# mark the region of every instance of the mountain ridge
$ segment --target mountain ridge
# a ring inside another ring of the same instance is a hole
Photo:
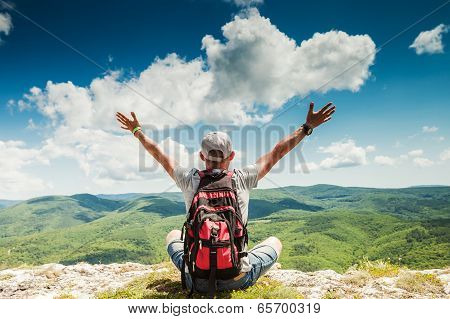
[[[108,194],[100,193],[96,194],[86,193],[79,193],[68,195],[48,195],[32,197],[27,199],[16,199],[18,200],[2,199],[0,197],[0,209],[5,207],[9,207],[18,203],[38,198],[48,197],[55,196],[63,196],[68,197],[85,194],[95,196],[99,198],[112,200],[135,199],[139,197],[151,195],[176,194],[181,194],[180,190],[174,192],[166,192],[160,193],[156,192],[146,193],[120,193]],[[315,184],[313,185],[303,186],[293,185],[271,188],[258,188],[258,190],[290,189],[291,188],[304,189],[308,188],[312,189],[316,187],[325,187],[330,186],[335,188],[350,189],[380,190],[404,190],[418,188],[450,188],[450,185],[416,185],[401,187],[375,187],[353,186],[343,186],[331,184]]]
[[[411,268],[423,269],[450,266],[450,187],[405,188],[397,190],[350,188],[322,184],[309,187],[299,187],[256,189],[251,192],[249,219],[250,247],[272,235],[279,236],[285,247],[281,262],[288,268],[310,271],[322,269],[332,269],[341,273],[364,255],[375,260],[381,258],[402,259],[402,263]],[[10,207],[0,209],[0,269],[27,264],[35,265],[55,262],[70,265],[78,262],[103,263],[123,262],[156,263],[167,260],[164,237],[172,229],[180,229],[185,215],[185,207],[181,193],[164,193],[160,194],[134,194],[128,200],[101,198],[91,194],[79,194],[68,196],[48,196],[31,199]]]

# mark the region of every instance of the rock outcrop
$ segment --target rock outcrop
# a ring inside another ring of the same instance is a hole
[[[267,275],[271,278],[283,282],[285,285],[294,287],[307,298],[380,298],[384,299],[393,298],[450,298],[450,269],[437,269],[417,271],[409,270],[401,270],[397,276],[389,277],[373,277],[368,272],[359,270],[350,270],[344,274],[340,274],[332,270],[325,270],[305,273],[297,270],[283,270],[270,271]]]
[[[391,277],[373,276],[368,271],[350,270],[343,275],[331,270],[316,271],[307,273],[295,270],[284,270],[277,267],[268,272],[266,276],[298,291],[306,298],[450,298],[450,268],[416,271],[403,269],[396,275]],[[162,272],[175,271],[169,264],[145,265],[133,263],[117,264],[99,264],[93,265],[85,263],[75,265],[66,266],[58,264],[50,264],[34,267],[9,269],[0,271],[0,298],[95,298],[97,294],[103,291],[118,289],[125,286],[134,280],[154,272]]]

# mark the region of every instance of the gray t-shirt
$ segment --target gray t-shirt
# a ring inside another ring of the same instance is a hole
[[[257,187],[258,181],[258,165],[254,164],[241,169],[234,169],[232,179],[235,186],[238,197],[238,201],[240,208],[244,224],[247,224],[248,218],[249,197],[251,189]],[[188,213],[191,204],[199,185],[200,179],[198,172],[199,170],[195,168],[188,169],[181,166],[177,166],[174,171],[174,178],[177,185],[183,193],[186,207],[186,212]],[[248,257],[244,257],[242,260],[242,272],[246,272],[250,271],[251,267],[249,264]]]

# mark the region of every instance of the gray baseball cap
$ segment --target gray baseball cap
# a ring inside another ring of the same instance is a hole
[[[226,133],[222,132],[210,132],[203,137],[201,144],[201,152],[205,158],[211,161],[221,162],[225,158],[229,157],[232,152],[232,145],[230,137]],[[209,155],[209,151],[219,151],[223,153],[223,157],[217,157]]]

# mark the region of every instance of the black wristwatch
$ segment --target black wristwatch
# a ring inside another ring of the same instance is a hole
[[[313,130],[313,128],[309,126],[306,123],[302,125],[302,129],[305,134],[306,135],[308,136],[312,134]]]

